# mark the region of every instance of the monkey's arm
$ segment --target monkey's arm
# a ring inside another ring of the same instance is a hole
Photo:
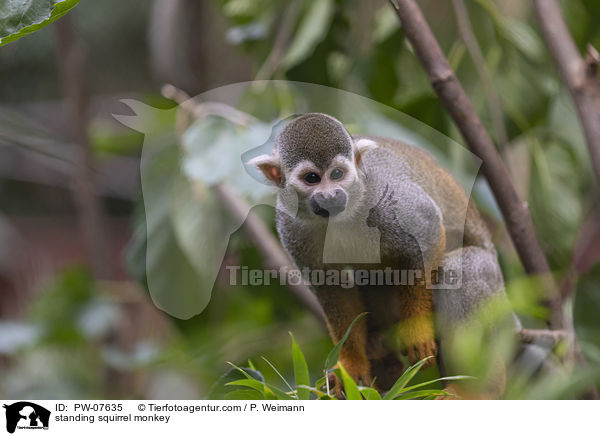
[[[335,344],[340,341],[354,319],[365,310],[357,288],[345,289],[337,287],[320,286],[315,289],[317,297],[325,313],[330,334]],[[339,360],[352,378],[357,382],[367,386],[371,384],[370,365],[367,356],[367,326],[365,318],[361,318],[353,327],[340,352]]]

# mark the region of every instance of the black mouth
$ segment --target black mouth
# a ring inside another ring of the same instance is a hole
[[[329,209],[325,209],[317,205],[313,206],[313,212],[317,215],[325,218],[332,217],[333,217],[339,214],[344,211],[345,207],[336,207]]]
[[[313,207],[313,212],[317,215],[326,218],[330,216],[330,215],[329,211],[318,206],[317,205],[314,209]]]
[[[310,200],[310,206],[312,210],[315,214],[324,218],[333,217],[339,214],[345,210],[345,205],[331,205],[331,207],[325,208],[319,205],[315,200]]]

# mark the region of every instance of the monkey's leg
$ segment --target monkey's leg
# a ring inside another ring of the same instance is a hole
[[[404,365],[395,351],[388,349],[384,344],[382,340],[382,333],[369,331],[368,335],[367,354],[371,368],[371,373],[376,390],[385,391],[389,390],[402,374],[404,369]]]
[[[401,319],[398,326],[398,334],[402,342],[410,363],[413,364],[424,358],[437,355],[437,346],[434,335],[433,308],[433,294],[432,289],[428,288],[425,284],[420,285],[416,285],[400,290],[403,295],[400,301],[400,306],[399,311]],[[426,362],[425,367],[431,366],[435,362],[434,358]]]
[[[469,246],[451,251],[444,256],[441,266],[445,272],[453,271],[460,280],[459,287],[436,289],[435,298],[436,328],[440,341],[443,358],[448,368],[448,375],[462,374],[474,376],[475,379],[462,381],[450,388],[462,398],[498,398],[502,396],[506,383],[506,349],[499,348],[503,342],[497,339],[520,328],[520,323],[512,311],[502,309],[508,305],[501,271],[494,251],[476,247]],[[477,356],[463,355],[457,345],[469,337],[468,331],[481,330],[481,342],[473,344],[481,348]]]
[[[431,357],[424,365],[424,367],[433,366],[438,350],[434,331],[433,304],[433,290],[432,281],[443,257],[446,245],[445,230],[441,225],[439,237],[423,254],[423,268],[421,272],[422,276],[409,285],[404,289],[400,289],[401,294],[399,311],[400,321],[398,328],[399,337],[402,341],[410,363],[413,364],[427,357]]]
[[[327,319],[327,323],[331,338],[336,343],[340,342],[352,321],[361,313],[366,311],[357,289],[347,289],[331,287],[321,287],[316,289],[316,293]],[[367,356],[367,324],[364,318],[355,324],[340,351],[339,360],[348,373],[356,382],[366,386],[370,385],[371,381],[370,365]]]

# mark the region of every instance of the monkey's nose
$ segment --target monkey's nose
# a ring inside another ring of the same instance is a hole
[[[334,216],[340,213],[345,209],[347,201],[347,195],[342,189],[337,189],[333,192],[317,193],[313,196],[312,207],[314,214],[325,217]]]

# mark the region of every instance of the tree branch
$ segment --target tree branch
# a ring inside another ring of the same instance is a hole
[[[430,81],[441,101],[459,129],[471,151],[483,161],[482,169],[503,215],[509,233],[526,271],[530,274],[540,275],[544,282],[547,295],[546,304],[550,307],[552,315],[550,322],[551,328],[561,329],[564,323],[560,299],[545,256],[539,244],[527,206],[518,196],[503,161],[441,49],[418,6],[414,0],[397,0],[397,5],[393,0],[389,0],[402,24],[404,32],[428,75]]]
[[[593,47],[588,46],[588,54],[585,61],[580,54],[563,18],[558,3],[554,0],[534,0],[533,5],[544,38],[557,68],[573,99],[584,132],[597,182],[600,182],[600,102],[600,81],[597,75],[598,59],[598,54]]]
[[[282,250],[278,240],[274,237],[272,233],[255,213],[251,211],[250,206],[229,187],[226,184],[220,183],[213,187],[215,192],[223,204],[233,216],[244,222],[243,228],[247,235],[258,248],[263,256],[267,267],[277,269],[294,270],[296,268],[289,259],[286,253]],[[296,285],[288,283],[288,287],[297,299],[320,321],[324,324],[324,315],[321,307],[313,293],[310,291],[309,287],[301,283]]]
[[[251,115],[226,104],[219,102],[201,102],[203,103],[194,102],[186,92],[170,84],[167,84],[162,87],[161,92],[165,97],[176,102],[187,112],[199,120],[209,115],[216,115],[226,119],[231,122],[242,126],[246,126],[259,120]]]
[[[243,222],[243,229],[262,254],[266,265],[270,268],[286,270],[292,270],[296,268],[270,230],[252,210],[249,204],[224,183],[219,183],[213,187],[214,192],[232,216]],[[218,113],[208,110],[204,103],[194,103],[187,94],[171,85],[165,85],[163,89],[163,95],[179,103],[180,107],[195,117],[200,119],[209,114],[217,114],[237,124],[247,126],[255,118],[230,106],[220,103],[211,103],[208,109],[218,107]],[[324,325],[325,319],[322,309],[316,298],[307,285],[300,283],[295,285],[288,282],[287,286],[295,297]]]
[[[566,339],[568,334],[563,330],[543,330],[523,329],[518,332],[518,336],[521,343],[528,344],[546,344],[551,346],[555,346],[561,341]]]

